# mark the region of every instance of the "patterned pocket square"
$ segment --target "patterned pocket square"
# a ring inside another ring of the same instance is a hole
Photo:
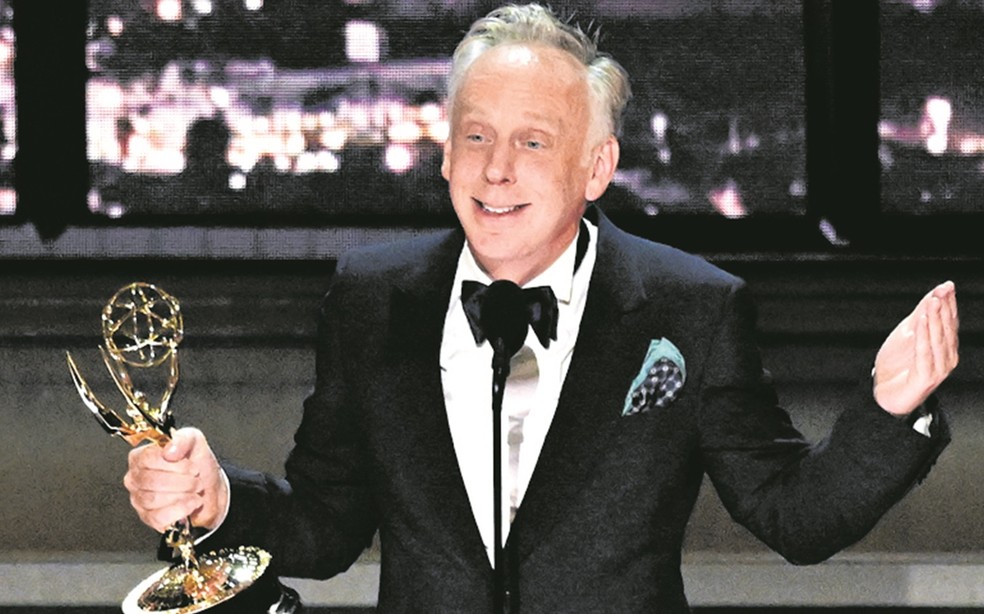
[[[657,339],[651,341],[642,369],[633,381],[629,392],[626,397],[622,415],[627,416],[646,412],[656,408],[666,408],[678,395],[686,380],[685,362],[681,353],[673,343],[665,339]]]

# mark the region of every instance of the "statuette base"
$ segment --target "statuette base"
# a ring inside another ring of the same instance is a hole
[[[283,589],[275,577],[263,576],[272,558],[267,552],[255,547],[242,546],[234,549],[224,549],[198,556],[198,569],[191,568],[180,562],[163,569],[149,577],[132,590],[122,604],[124,614],[190,614],[207,610],[218,613],[226,610],[240,612],[267,612],[284,599]]]

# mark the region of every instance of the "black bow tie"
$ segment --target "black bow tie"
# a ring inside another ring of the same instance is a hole
[[[544,348],[548,348],[551,340],[557,340],[558,306],[556,296],[548,285],[523,290],[513,282],[506,280],[497,280],[487,286],[479,282],[467,280],[462,282],[461,299],[471,330],[478,345],[488,338],[497,356],[507,354],[502,358],[507,362],[522,347],[527,335],[527,326],[531,326]],[[582,218],[576,246],[574,272],[578,270],[586,254],[590,239],[589,229]]]
[[[527,335],[527,327],[531,326],[543,346],[549,348],[550,341],[557,339],[557,327],[558,311],[557,300],[551,288],[547,286],[525,289],[508,280],[498,280],[487,286],[478,281],[462,281],[461,300],[476,344],[488,339],[496,352],[504,352],[509,359],[522,347]]]

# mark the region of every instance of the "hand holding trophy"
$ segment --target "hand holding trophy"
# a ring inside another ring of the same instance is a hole
[[[82,376],[71,354],[67,354],[68,366],[80,397],[106,431],[134,446],[149,442],[153,445],[165,445],[171,440],[174,418],[169,406],[178,381],[178,346],[183,336],[183,320],[178,301],[158,287],[144,282],[134,282],[120,289],[102,309],[103,345],[99,348],[105,366],[126,404],[125,418],[102,403]],[[195,551],[190,518],[174,523],[164,534],[165,543],[178,553],[180,561],[151,576],[131,591],[123,603],[124,614],[160,612],[171,614],[190,614],[208,609],[217,614],[224,611],[288,614],[299,611],[300,604],[295,593],[266,573],[271,561],[271,555],[258,547],[244,546],[198,555]],[[138,384],[136,375],[166,369],[163,390],[156,405],[151,402],[150,394]]]

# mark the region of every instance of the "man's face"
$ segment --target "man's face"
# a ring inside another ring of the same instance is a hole
[[[477,260],[493,279],[510,279],[521,285],[546,269],[573,240],[587,201],[597,199],[608,185],[617,159],[617,143],[613,137],[601,139],[593,128],[585,70],[563,51],[537,45],[512,44],[497,47],[480,56],[467,71],[451,111],[451,134],[445,145],[442,174],[449,183],[452,203]],[[588,142],[591,134],[597,143]]]

